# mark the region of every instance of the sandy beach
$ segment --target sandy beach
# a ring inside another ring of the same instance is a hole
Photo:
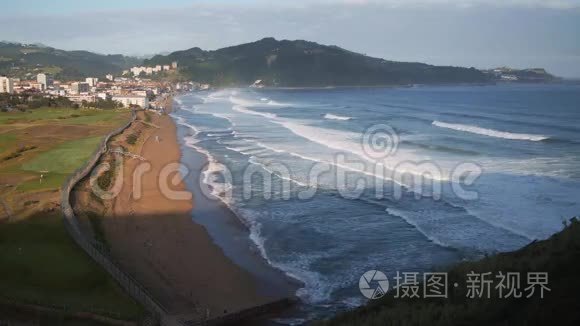
[[[184,181],[168,186],[173,191],[181,191],[182,199],[170,199],[166,197],[159,182],[160,173],[169,164],[179,163],[182,156],[174,122],[170,116],[151,113],[140,112],[140,118],[147,121],[137,121],[121,135],[115,138],[111,145],[121,145],[133,154],[140,155],[143,159],[124,157],[123,184],[119,195],[109,203],[102,223],[106,240],[112,255],[126,271],[130,273],[152,293],[171,315],[181,315],[189,319],[219,317],[292,296],[293,289],[279,272],[271,270],[259,257],[248,254],[251,259],[239,258],[247,264],[243,268],[228,257],[208,232],[206,227],[193,221],[191,211],[198,201],[187,189]],[[233,214],[224,205],[209,206],[199,197],[199,202],[218,219],[232,219],[229,224],[241,227]],[[135,183],[139,181],[132,175],[145,164],[150,164],[150,169],[141,176],[140,198],[135,198]],[[204,165],[198,156],[196,166],[189,167],[190,175],[199,176]],[[131,134],[139,134],[139,141],[131,147],[126,144],[126,137]],[[180,178],[179,173],[172,173],[167,179]],[[166,106],[170,111],[172,98],[168,98]],[[247,267],[253,268],[254,272],[249,272]]]

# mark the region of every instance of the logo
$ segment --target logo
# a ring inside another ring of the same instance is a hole
[[[362,138],[362,148],[366,156],[371,159],[376,160],[382,159],[394,154],[397,150],[399,142],[399,137],[396,131],[390,126],[383,124],[377,124],[379,125],[374,125],[366,129]]]
[[[389,282],[387,276],[383,272],[376,270],[369,270],[362,275],[359,280],[359,288],[361,292],[366,298],[371,299],[379,299],[385,295],[389,288]],[[372,286],[376,284],[379,285]]]

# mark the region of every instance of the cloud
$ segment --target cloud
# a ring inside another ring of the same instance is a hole
[[[70,14],[0,14],[0,39],[25,42],[39,42],[63,49],[84,49],[104,53],[147,54],[185,49],[197,46],[208,50],[253,41],[270,35],[280,39],[303,39],[340,46],[355,51],[387,59],[480,67],[532,64],[545,67],[555,72],[580,75],[580,39],[576,36],[580,26],[580,11],[567,8],[580,1],[538,1],[506,0],[502,1],[456,0],[356,0],[278,1],[275,5],[260,0],[230,3],[225,1],[198,1],[193,6],[179,7],[105,10]]]
[[[467,8],[487,6],[487,7],[518,8],[539,8],[562,9],[580,8],[580,0],[328,0],[329,3],[340,3],[357,6],[374,4],[375,5],[384,5],[396,8],[413,7],[424,7],[428,6],[445,7]]]

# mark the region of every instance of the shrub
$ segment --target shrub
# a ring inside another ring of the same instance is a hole
[[[108,190],[111,186],[114,179],[115,174],[113,169],[106,171],[100,175],[97,179],[97,183],[102,190]]]
[[[136,143],[138,139],[139,135],[135,133],[128,135],[126,139],[127,143],[131,144],[132,145],[136,144]]]
[[[24,206],[28,206],[33,205],[39,203],[39,201],[37,200],[31,200],[24,202]]]

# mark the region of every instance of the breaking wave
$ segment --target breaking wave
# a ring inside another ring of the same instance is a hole
[[[437,121],[433,121],[432,125],[439,127],[444,128],[476,134],[492,137],[505,139],[516,140],[541,141],[545,140],[549,138],[548,136],[531,134],[515,133],[508,132],[489,129],[471,125],[456,124]]]
[[[324,115],[325,120],[326,119],[333,120],[338,120],[345,121],[353,119],[351,118],[353,117],[341,116],[328,113]]]

